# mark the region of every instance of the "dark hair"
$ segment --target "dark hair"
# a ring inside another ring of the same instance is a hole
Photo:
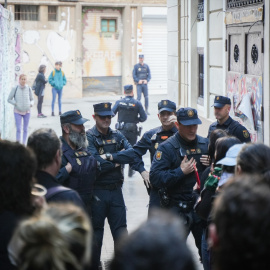
[[[57,61],[56,63],[55,61],[55,65],[59,65],[62,66],[62,62],[61,61]]]
[[[208,147],[210,159],[213,163],[214,160],[216,140],[222,137],[228,136],[228,133],[224,130],[218,129],[216,129],[212,131],[209,137],[209,145]]]
[[[33,210],[31,199],[31,190],[33,182],[33,178],[35,174],[36,170],[36,161],[34,153],[29,149],[17,142],[16,143],[4,140],[0,141],[0,186],[0,211],[7,210],[12,211],[20,215],[31,214]]]
[[[46,65],[40,65],[40,66],[38,70],[39,73],[44,73],[46,68]]]
[[[229,148],[236,144],[240,144],[241,142],[239,139],[233,136],[228,136],[230,137],[225,137],[217,139],[216,144],[216,150],[215,163],[225,157],[227,152]]]
[[[224,270],[233,270],[244,269],[248,270],[269,269],[270,231],[270,221],[269,217],[270,209],[270,189],[259,176],[253,175],[241,175],[233,178],[231,182],[223,188],[223,192],[215,199],[213,210],[213,222],[216,226],[217,240],[217,245],[213,247],[213,253],[214,257],[215,269]]]
[[[37,159],[38,169],[43,169],[47,167],[47,166],[51,164],[58,150],[60,149],[61,145],[60,141],[56,134],[54,130],[46,128],[42,128],[35,131],[29,136],[27,145],[35,152]]]
[[[110,268],[112,270],[149,270],[147,269],[163,270],[167,269],[174,270],[190,269],[191,270],[195,269],[191,254],[186,245],[184,234],[184,228],[179,217],[175,216],[168,212],[153,210],[148,220],[144,223],[134,232],[120,242],[115,251],[115,255],[111,263]]]
[[[261,143],[252,144],[250,143],[245,145],[244,145],[240,152],[239,153],[237,159],[237,163],[241,168],[242,173],[255,173],[262,174],[269,178],[270,180],[270,147],[267,146]]]

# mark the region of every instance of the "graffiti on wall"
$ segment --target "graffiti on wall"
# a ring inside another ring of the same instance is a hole
[[[21,64],[22,60],[21,49],[21,37],[20,32],[21,34],[21,28],[20,23],[21,22],[17,21],[15,23],[15,29],[14,27],[15,35],[15,80],[17,81],[19,76],[21,72]]]
[[[227,91],[228,97],[230,97],[233,103],[233,110],[235,115],[242,124],[247,127],[250,133],[253,142],[263,141],[262,118],[261,114],[262,106],[262,76],[243,75],[236,73],[232,73],[228,74],[227,85]]]
[[[83,57],[83,77],[90,77],[121,76],[121,58],[122,54],[121,49],[121,36],[122,30],[121,13],[119,9],[104,9],[85,7],[83,10]],[[101,29],[101,20],[106,17],[111,18],[108,21],[112,18],[116,21],[115,32],[103,32]]]
[[[15,35],[14,19],[12,13],[0,5],[0,68],[0,131],[2,139],[10,138],[14,138],[14,131],[14,121],[12,115],[13,111],[13,107],[7,101],[8,96],[15,82],[14,70],[15,68]]]
[[[140,53],[141,55],[143,51],[143,39],[142,41],[143,26],[142,21],[139,21],[137,25],[137,55],[138,57]]]

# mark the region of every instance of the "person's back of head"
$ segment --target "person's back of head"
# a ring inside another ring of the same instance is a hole
[[[122,241],[116,248],[114,257],[110,265],[110,270],[149,270],[147,269],[163,270],[167,269],[174,270],[181,270],[187,269],[191,270],[195,269],[191,254],[186,245],[184,234],[184,228],[180,218],[175,216],[168,212],[158,211],[153,210],[148,220],[144,223],[135,231],[125,238]]]
[[[247,270],[268,269],[269,265],[270,235],[270,221],[269,217],[270,209],[270,189],[260,176],[254,175],[242,175],[232,179],[224,188],[222,193],[216,199],[214,203],[213,214],[213,223],[209,227],[209,237],[214,257],[215,269],[224,270],[234,270],[243,269]]]
[[[36,170],[36,162],[34,153],[23,145],[17,142],[16,143],[8,141],[2,140],[0,143],[0,181],[0,211],[7,210],[15,212],[19,214],[30,214],[33,210],[31,198],[31,190],[33,183],[33,178],[35,174]]]
[[[209,145],[208,147],[210,159],[212,162],[214,159],[215,152],[216,146],[216,141],[220,138],[228,136],[228,133],[225,131],[220,129],[216,129],[212,131],[209,137]]]
[[[13,236],[9,249],[11,260],[17,265],[19,270],[30,270],[34,269],[45,270],[80,270],[90,263],[92,229],[87,216],[82,209],[72,204],[52,204],[47,208],[42,210],[39,214],[20,223]]]
[[[37,158],[38,168],[40,170],[47,168],[48,166],[52,164],[52,163],[58,154],[59,158],[60,158],[61,152],[61,145],[60,141],[55,132],[53,129],[46,128],[42,128],[35,131],[30,135],[28,139],[27,146],[31,148],[35,153]]]
[[[254,144],[250,143],[243,146],[243,147],[239,153],[237,159],[237,171],[238,173],[259,174],[265,174],[265,173],[270,175],[270,147],[265,145],[261,143],[256,143]]]

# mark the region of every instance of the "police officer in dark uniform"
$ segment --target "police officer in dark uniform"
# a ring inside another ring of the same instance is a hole
[[[137,136],[140,136],[141,128],[136,125],[140,122],[144,122],[147,118],[147,116],[140,101],[134,99],[133,90],[133,85],[125,85],[124,88],[125,98],[118,100],[115,104],[112,110],[114,114],[118,113],[118,121],[116,125],[116,129],[118,129],[127,139],[132,146],[137,142]],[[129,165],[129,171],[128,176],[132,176],[134,172]]]
[[[194,193],[193,189],[196,183],[199,184],[199,177],[206,167],[200,160],[202,155],[208,155],[208,139],[202,137],[197,134],[198,124],[202,123],[197,114],[197,110],[190,108],[182,108],[177,111],[177,120],[176,124],[178,131],[175,135],[171,137],[159,146],[156,152],[151,166],[150,175],[150,181],[153,187],[157,189],[162,190],[161,197],[162,206],[168,208],[177,213],[182,217],[186,226],[188,236],[189,232],[192,231],[200,256],[201,254],[201,245],[202,229],[199,218],[195,213],[193,209],[194,204],[197,198]]]
[[[134,81],[137,86],[137,98],[140,102],[141,98],[141,94],[143,93],[144,94],[145,102],[145,109],[147,114],[149,115],[148,108],[149,104],[148,95],[148,82],[150,81],[151,77],[150,69],[148,65],[144,63],[144,55],[139,55],[139,63],[134,66],[133,73],[133,77]]]
[[[231,102],[230,98],[222,96],[215,96],[214,104],[211,106],[214,106],[214,111],[217,121],[210,125],[208,132],[208,139],[210,135],[210,134],[213,130],[218,129],[226,130],[228,134],[232,135],[236,137],[242,142],[249,142],[251,141],[249,133],[245,127],[241,125],[238,121],[233,120],[229,115],[229,114],[231,107]]]
[[[95,158],[100,162],[101,172],[94,185],[94,196],[99,199],[92,203],[92,221],[94,232],[94,250],[93,263],[94,269],[98,269],[100,261],[101,250],[104,230],[104,222],[107,217],[114,241],[116,243],[120,236],[127,233],[126,214],[126,210],[122,190],[122,186],[124,178],[121,164],[127,164],[132,162],[134,158],[134,151],[132,147],[125,137],[119,131],[110,129],[111,119],[114,114],[111,108],[111,103],[100,103],[94,105],[94,110],[95,114],[93,116],[96,122],[95,126],[87,131],[87,137],[89,144],[88,149]]]
[[[177,128],[175,127],[174,123],[169,121],[170,120],[170,116],[175,115],[176,109],[176,104],[169,100],[161,100],[158,104],[158,117],[161,123],[161,126],[155,128],[145,132],[141,139],[133,146],[135,154],[134,162],[132,164],[132,168],[137,171],[141,174],[147,188],[147,190],[150,196],[149,206],[149,210],[153,207],[160,207],[160,201],[157,189],[151,189],[150,185],[149,176],[149,172],[145,169],[144,164],[142,157],[149,149],[151,162],[152,162],[154,155],[159,144],[165,141],[177,132]]]
[[[62,161],[61,168],[56,178],[58,182],[77,191],[85,205],[89,216],[91,216],[91,204],[93,192],[93,185],[96,179],[96,176],[99,172],[98,164],[96,160],[87,149],[88,142],[87,141],[84,124],[88,119],[83,118],[79,110],[74,110],[63,113],[60,117],[62,132],[62,136],[60,137],[62,144]]]

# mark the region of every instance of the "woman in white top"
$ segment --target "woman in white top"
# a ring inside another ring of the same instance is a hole
[[[22,74],[21,74],[19,78],[19,83],[17,86],[13,87],[10,93],[8,98],[8,102],[14,105],[14,113],[16,125],[17,132],[16,133],[16,140],[20,142],[21,142],[21,136],[22,118],[23,120],[23,141],[22,139],[23,144],[26,144],[27,137],[27,133],[30,116],[30,107],[32,107],[34,103],[34,100],[32,90],[26,83],[27,79],[26,75]]]

